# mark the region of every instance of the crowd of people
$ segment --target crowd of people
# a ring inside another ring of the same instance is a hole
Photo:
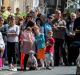
[[[75,14],[75,12],[70,13],[70,15],[64,14],[62,14],[60,10],[55,10],[54,14],[50,14],[49,16],[44,15],[38,11],[35,11],[31,10],[28,12],[26,12],[26,15],[21,14],[20,9],[18,8],[16,8],[16,13],[12,13],[11,11],[11,7],[9,7],[8,6],[7,11],[4,6],[2,6],[0,12],[0,70],[2,70],[3,66],[3,65],[7,59],[8,63],[10,72],[11,71],[17,71],[17,65],[18,63],[21,67],[21,69],[25,71],[26,69],[26,65],[29,69],[30,70],[38,70],[39,66],[41,66],[41,68],[51,69],[50,66],[52,66],[52,67],[61,65],[65,66],[69,66],[76,65],[76,60],[78,56],[79,52],[79,48],[77,44],[77,47],[75,43],[80,41],[80,9],[77,9]],[[5,61],[3,60],[4,58],[5,60]]]

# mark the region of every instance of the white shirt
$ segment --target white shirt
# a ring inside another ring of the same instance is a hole
[[[3,38],[1,31],[0,33],[0,48],[5,48],[5,44]]]
[[[12,32],[11,33],[13,32],[14,34],[14,32],[18,35],[14,36],[8,36],[7,41],[10,42],[19,42],[18,36],[19,36],[20,31],[20,27],[18,25],[14,25],[14,26],[8,28],[7,34],[8,33]]]

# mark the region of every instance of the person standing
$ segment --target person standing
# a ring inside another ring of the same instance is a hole
[[[75,48],[75,56],[74,60],[76,61],[77,58],[79,54],[80,41],[80,9],[77,9],[76,12],[77,17],[74,22],[73,32],[74,31],[75,32],[74,41],[74,42],[78,42],[78,43],[77,47],[73,47]],[[78,47],[78,45],[79,45],[79,46]]]
[[[41,31],[40,30],[38,26],[34,26],[33,28],[35,35],[35,41],[37,49],[37,59],[39,59],[42,67],[43,69],[45,67],[44,63],[45,55],[45,39],[43,34],[39,32]]]
[[[0,31],[0,70],[2,70],[3,64],[3,58],[2,60],[4,52],[5,48],[5,45],[2,34]]]
[[[68,65],[72,65],[73,62],[74,66],[76,64],[75,57],[75,51],[76,51],[74,47],[71,47],[71,44],[74,40],[74,31],[73,31],[75,19],[76,19],[76,14],[75,13],[71,13],[70,15],[70,19],[68,23],[67,21],[66,28],[66,35],[65,39],[67,44],[68,54]]]
[[[54,64],[55,66],[59,66],[59,61],[61,57],[60,58],[60,54],[61,54],[63,58],[63,62],[66,66],[67,64],[67,60],[65,48],[65,44],[63,43],[65,43],[65,39],[66,27],[66,23],[61,17],[61,11],[60,10],[56,10],[55,13],[55,17],[53,25],[53,33],[54,31],[53,35],[55,39],[55,49],[54,60]]]
[[[15,24],[15,17],[11,15],[8,17],[8,19],[9,23],[7,24],[9,24],[7,32],[7,46],[8,60],[9,66],[9,70],[13,71],[17,71],[16,64],[16,57],[17,59],[16,54],[18,51],[18,45],[19,39],[18,38],[20,31],[20,30],[19,26]],[[12,60],[13,57],[13,62]]]
[[[26,27],[26,29],[25,30],[21,32],[21,36],[22,40],[21,41],[21,45],[24,55],[24,70],[26,70],[26,66],[28,59],[30,50],[34,50],[35,50],[35,46],[34,41],[35,43],[35,38],[32,32],[32,31],[31,27]],[[35,52],[36,51],[34,51],[34,52]]]
[[[49,31],[47,36],[46,47],[46,52],[45,50],[46,55],[45,53],[46,66],[47,69],[51,69],[49,68],[50,64],[53,66],[54,66],[54,62],[53,58],[54,54],[54,49],[55,39],[53,37],[53,32],[51,31]]]

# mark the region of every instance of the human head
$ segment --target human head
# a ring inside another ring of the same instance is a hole
[[[37,18],[36,21],[36,23],[39,27],[42,26],[42,22],[40,18]]]
[[[16,8],[16,13],[19,13],[20,12],[20,8]]]
[[[11,7],[9,6],[8,5],[7,9],[10,13],[11,10]]]
[[[4,21],[4,20],[2,16],[0,16],[0,25],[3,25]]]
[[[27,17],[27,21],[31,21],[33,18],[31,14],[29,13],[28,12],[26,19]]]
[[[74,21],[76,18],[76,14],[72,12],[70,15],[72,21]]]
[[[29,27],[24,28],[28,31],[32,31],[32,29],[33,28]]]
[[[8,22],[11,24],[9,25],[14,25],[15,23],[15,17],[13,15],[9,15],[8,18]]]
[[[51,23],[53,20],[52,16],[49,16],[48,18],[48,22]]]
[[[33,28],[34,33],[36,34],[40,33],[40,30],[38,26],[36,24]]]
[[[20,16],[19,19],[19,25],[23,25],[24,21],[24,18]]]
[[[5,6],[1,6],[1,12],[4,12],[5,10]]]
[[[52,31],[48,31],[48,37],[52,37],[53,36],[53,32]]]
[[[56,10],[55,13],[55,17],[56,19],[60,19],[61,17],[61,11],[60,10]]]
[[[77,17],[80,17],[80,9],[77,9],[76,12]]]
[[[26,6],[26,12],[28,13],[30,11],[30,7],[28,6]]]
[[[29,55],[30,56],[34,56],[35,52],[32,50],[30,50]]]

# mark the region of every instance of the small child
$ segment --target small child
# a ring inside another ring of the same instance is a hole
[[[53,37],[53,32],[51,31],[49,31],[48,34],[46,45],[46,53],[45,57],[46,65],[46,69],[51,69],[49,67],[51,63],[52,67],[54,62],[53,59],[54,49],[54,45],[55,41]]]
[[[22,30],[21,36],[22,40],[21,41],[21,46],[23,51],[22,51],[24,54],[24,72],[26,70],[26,66],[29,55],[30,50],[32,50],[32,48],[35,52],[35,39],[34,35],[32,31],[32,28],[30,27],[26,27],[26,28],[23,32]]]
[[[37,59],[39,59],[42,67],[41,68],[41,69],[45,69],[45,65],[44,61],[45,57],[45,39],[44,34],[40,32],[40,28],[39,27],[35,25],[34,28],[35,37],[35,41],[37,49]]]
[[[33,55],[35,54],[33,50],[32,49],[29,53],[29,57],[27,63],[27,64],[29,68],[29,70],[37,70],[37,67],[38,65],[36,57]]]
[[[3,62],[2,63],[3,60],[2,59],[5,48],[5,45],[2,35],[1,31],[0,34],[0,70],[2,70]]]

